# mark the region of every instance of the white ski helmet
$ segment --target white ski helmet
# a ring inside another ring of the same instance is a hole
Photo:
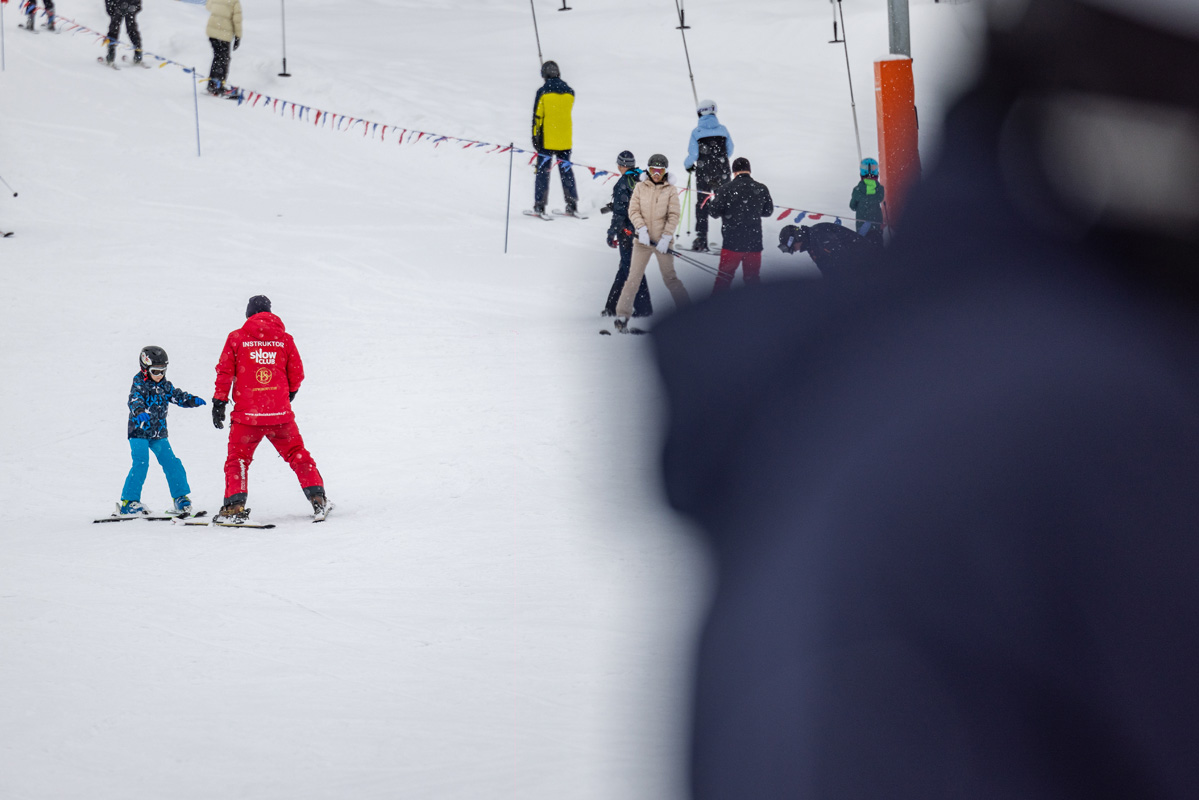
[[[697,107],[698,116],[715,115],[717,112],[717,106],[714,100],[706,99],[700,102]]]

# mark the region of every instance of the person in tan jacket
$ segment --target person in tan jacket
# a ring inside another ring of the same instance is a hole
[[[654,154],[648,161],[646,179],[637,184],[630,200],[628,213],[637,235],[629,270],[616,307],[615,328],[622,333],[628,330],[628,320],[633,311],[635,299],[651,255],[656,255],[663,280],[677,308],[689,305],[690,301],[686,288],[675,272],[673,256],[670,252],[670,245],[680,217],[680,205],[677,191],[667,172],[668,160],[664,155]]]
[[[211,13],[206,30],[213,52],[213,61],[209,76],[207,91],[217,97],[228,93],[229,88],[226,84],[231,56],[231,49],[235,50],[239,47],[242,34],[242,13],[240,0],[206,0],[206,9]]]

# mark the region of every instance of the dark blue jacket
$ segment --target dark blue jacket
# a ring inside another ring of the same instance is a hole
[[[155,439],[168,438],[167,419],[168,403],[174,403],[182,407],[197,407],[203,403],[201,399],[173,386],[166,378],[156,384],[144,371],[138,373],[133,380],[128,400],[130,412],[128,424],[128,438]],[[138,423],[135,418],[143,413],[149,413],[150,419]]]
[[[619,176],[613,188],[611,208],[612,208],[612,220],[610,224],[608,233],[609,237],[621,233],[624,229],[632,230],[632,224],[628,215],[628,209],[633,191],[643,171],[635,167],[627,170],[623,175]]]
[[[855,287],[813,280],[748,288],[681,311],[653,331],[669,407],[663,477],[669,501],[699,525],[715,559],[714,594],[700,632],[692,713],[691,796],[699,800],[764,797],[1006,800],[1010,798],[1190,798],[1199,784],[1199,491],[1199,360],[1199,277],[1193,269],[1199,232],[1159,227],[1153,214],[1128,215],[1125,229],[1073,211],[1074,197],[1053,191],[1044,128],[1029,117],[1054,96],[1021,80],[1059,80],[1064,71],[1024,56],[993,65],[950,115],[938,166],[908,203],[900,236],[869,283]],[[1169,86],[1133,79],[1134,65],[1182,47],[1114,23],[1107,39],[1064,21],[1045,16],[1071,33],[1034,39],[1050,52],[1065,48],[1078,86],[1105,76],[1120,82],[1114,93],[1161,92],[1154,102],[1199,102],[1184,69],[1160,71]],[[1102,53],[1111,70],[1084,69],[1088,53]]]

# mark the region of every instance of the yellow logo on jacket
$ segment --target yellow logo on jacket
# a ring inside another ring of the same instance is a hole
[[[256,371],[255,376],[260,384],[269,384],[272,378],[272,372],[269,368],[262,367]]]

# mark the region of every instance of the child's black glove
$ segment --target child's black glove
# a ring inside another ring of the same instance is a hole
[[[219,400],[214,398],[212,402],[212,414],[214,427],[218,429],[223,429],[227,404],[228,400]]]
[[[295,398],[298,393],[298,388],[297,390],[289,392],[289,402],[294,401]]]

